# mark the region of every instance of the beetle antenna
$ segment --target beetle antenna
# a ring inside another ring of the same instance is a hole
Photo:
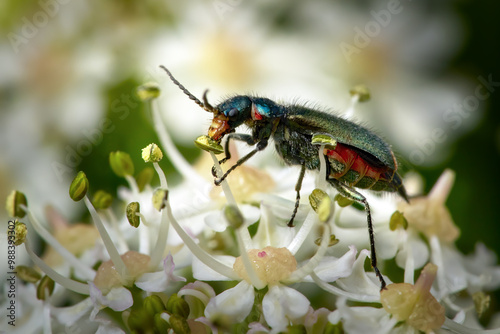
[[[172,82],[176,85],[192,100],[202,108],[208,112],[215,112],[215,110],[208,102],[206,98],[206,95],[208,90],[206,90],[204,94],[203,99],[205,103],[201,102],[197,97],[192,94],[177,80],[165,66],[161,65],[160,64],[160,68],[162,68],[168,75]]]
[[[216,110],[208,101],[207,97],[208,89],[204,91],[203,98],[203,102],[206,107],[206,108],[210,109],[210,111],[214,112],[215,114]]]

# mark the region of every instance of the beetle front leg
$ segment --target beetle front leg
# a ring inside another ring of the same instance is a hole
[[[305,164],[301,164],[301,169],[298,180],[295,187],[296,193],[296,198],[295,205],[291,218],[287,225],[290,227],[294,227],[293,222],[298,210],[300,199],[300,193],[301,187],[305,174],[306,168]]]
[[[250,146],[253,146],[256,142],[253,136],[247,134],[235,133],[231,133],[226,136],[227,137],[224,148],[225,157],[223,159],[219,160],[219,164],[223,164],[224,163],[231,158],[231,154],[229,148],[229,144],[231,139],[242,141],[246,143]],[[217,177],[215,166],[213,166],[212,169],[212,176]]]
[[[367,219],[369,236],[371,257],[371,264],[381,284],[381,290],[385,289],[386,283],[380,271],[377,266],[377,261],[375,249],[375,244],[373,228],[372,223],[371,211],[368,203],[365,197],[361,194],[347,185],[343,183],[336,179],[328,179],[327,181],[343,196],[364,205],[367,215]]]
[[[214,181],[215,185],[219,186],[233,170],[244,163],[254,155],[258,152],[266,148],[269,141],[265,140],[261,140],[263,141],[258,142],[256,148],[238,160],[235,165],[234,165],[230,168],[219,178]]]

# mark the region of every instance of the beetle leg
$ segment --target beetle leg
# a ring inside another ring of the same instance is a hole
[[[293,222],[295,217],[298,210],[300,199],[300,191],[304,176],[305,176],[306,167],[305,163],[301,165],[301,170],[295,187],[296,193],[296,198],[295,205],[291,218],[287,225],[290,227],[294,227]]]
[[[268,141],[267,140],[263,140],[257,143],[257,147],[246,155],[241,158],[219,178],[216,178],[214,181],[215,185],[218,186],[222,183],[231,172],[239,166],[246,162],[249,159],[258,152],[266,148],[267,146]]]
[[[377,261],[375,249],[375,244],[373,228],[372,223],[371,213],[369,205],[365,197],[361,194],[347,185],[336,179],[329,178],[328,181],[339,193],[345,197],[364,205],[367,214],[367,218],[369,237],[370,243],[371,261],[371,265],[380,281],[381,285],[381,290],[385,289],[386,284],[381,273],[377,266]]]
[[[224,163],[231,158],[231,155],[229,149],[229,144],[231,139],[242,141],[246,143],[251,146],[255,144],[255,140],[254,139],[251,135],[238,133],[231,133],[227,135],[226,134],[227,139],[224,148],[225,156],[223,159],[219,160],[219,164],[223,164]],[[214,165],[212,168],[212,176],[217,177],[216,169]]]

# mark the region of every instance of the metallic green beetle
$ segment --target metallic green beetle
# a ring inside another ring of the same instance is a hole
[[[230,140],[240,140],[251,146],[255,145],[255,149],[241,158],[221,177],[214,180],[218,186],[231,172],[258,152],[266,148],[270,138],[274,141],[276,150],[286,164],[301,166],[301,171],[295,188],[296,192],[295,207],[288,224],[291,228],[299,206],[300,190],[306,169],[311,170],[319,169],[320,161],[319,146],[312,143],[313,136],[323,134],[333,138],[335,145],[327,145],[323,150],[322,158],[326,161],[327,171],[326,180],[343,196],[364,205],[367,215],[368,228],[371,250],[371,263],[381,283],[381,289],[385,288],[386,284],[377,266],[373,228],[370,207],[365,197],[353,188],[369,189],[376,191],[396,192],[408,202],[408,197],[401,179],[397,172],[398,164],[391,147],[381,138],[369,130],[357,124],[334,115],[299,105],[283,105],[266,98],[243,95],[234,96],[214,107],[208,103],[205,90],[202,102],[189,92],[183,85],[179,83],[165,67],[161,66],[167,73],[172,81],[192,100],[207,111],[213,113],[213,119],[207,135],[218,143],[226,136],[225,157],[219,163],[224,163],[230,158],[229,145]],[[243,124],[251,129],[252,135],[235,133],[235,129]]]

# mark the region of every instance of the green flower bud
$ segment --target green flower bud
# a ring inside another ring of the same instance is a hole
[[[132,332],[136,331],[138,333],[142,333],[147,332],[146,327],[151,319],[148,315],[145,310],[141,308],[142,309],[132,309],[128,318],[127,321],[128,326]]]
[[[220,154],[224,152],[224,150],[222,146],[217,142],[209,137],[205,135],[204,135],[197,137],[194,142],[197,147],[208,152],[213,152],[216,154]]]
[[[157,295],[150,295],[145,298],[143,304],[144,310],[151,316],[155,315],[162,312],[166,310],[165,306],[161,298]]]
[[[324,334],[344,334],[345,332],[343,328],[343,323],[341,322],[336,323],[338,324],[333,324],[329,322],[327,322],[324,329]]]
[[[155,333],[167,333],[170,328],[171,328],[169,324],[166,320],[161,317],[161,313],[158,313],[154,315],[154,319]]]
[[[167,312],[173,315],[176,315],[185,319],[189,316],[190,310],[188,303],[182,298],[177,296],[177,294],[173,294],[168,299],[166,304],[166,308]]]
[[[182,317],[175,314],[173,314],[172,316],[171,314],[169,321],[172,328],[176,334],[191,334],[190,329],[186,319]]]
[[[153,143],[142,149],[142,159],[146,162],[159,162],[163,158],[163,154],[161,150],[156,144]]]
[[[88,190],[89,186],[89,182],[84,172],[80,171],[73,180],[70,186],[69,191],[70,198],[76,202],[76,201],[80,201],[86,194]]]
[[[16,220],[14,230],[14,246],[18,246],[24,243],[26,239],[27,235],[27,228],[25,224],[20,222]]]
[[[400,211],[396,211],[391,215],[389,227],[390,227],[391,232],[401,227],[406,230],[408,227],[408,222],[404,216]]]
[[[153,178],[154,174],[154,169],[150,167],[146,167],[137,175],[136,180],[139,190],[140,191],[142,192],[147,184],[150,184]]]
[[[355,202],[353,200],[349,199],[348,198],[343,196],[339,194],[337,194],[334,199],[340,207],[346,207],[351,205]]]
[[[41,279],[42,275],[32,267],[25,266],[19,265],[21,266],[16,266],[16,272],[18,277],[23,280],[30,283],[35,283],[39,281]]]
[[[226,219],[231,226],[236,229],[240,227],[244,224],[244,218],[241,212],[238,208],[237,206],[228,204],[224,208],[224,215]]]
[[[159,211],[161,211],[165,206],[165,201],[168,200],[168,190],[163,189],[159,188],[161,189],[158,189],[154,192],[152,200],[153,204],[153,207]]]
[[[160,89],[157,83],[152,82],[148,82],[138,87],[136,91],[137,95],[142,101],[146,101],[154,99],[160,96]]]
[[[367,86],[363,84],[359,84],[361,85],[357,85],[354,87],[349,91],[352,97],[353,96],[358,95],[359,97],[359,102],[364,102],[369,101],[371,97],[370,92]]]
[[[6,208],[7,212],[10,217],[14,217],[23,218],[26,214],[26,213],[21,207],[21,205],[27,206],[27,201],[26,197],[23,193],[16,190],[13,190],[8,196],[6,202]]]
[[[140,216],[136,214],[140,212],[140,204],[137,202],[132,202],[127,205],[126,210],[126,216],[128,221],[130,225],[136,228],[140,225]]]
[[[40,281],[37,288],[37,299],[42,300],[46,300],[52,295],[55,285],[54,281],[48,276],[44,276]]]
[[[93,200],[93,204],[96,209],[106,209],[110,207],[112,203],[113,199],[112,195],[102,190],[98,190],[94,195]]]
[[[325,148],[332,150],[336,149],[337,143],[337,142],[334,138],[329,135],[323,134],[315,134],[317,135],[313,135],[311,142],[314,145],[325,145]]]
[[[131,158],[129,154],[125,152],[119,151],[111,152],[109,157],[109,161],[111,168],[116,175],[120,177],[124,177],[128,175],[134,175],[134,166]]]

